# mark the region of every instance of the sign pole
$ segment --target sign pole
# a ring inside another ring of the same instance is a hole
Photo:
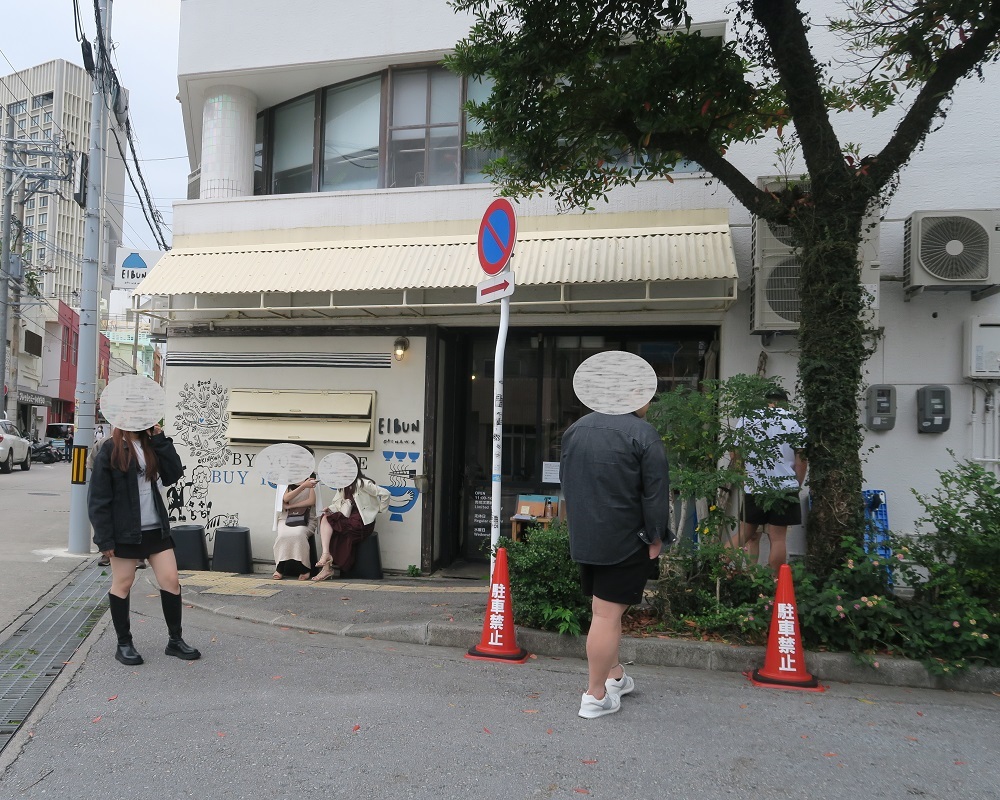
[[[500,538],[503,408],[503,381],[505,350],[510,311],[510,296],[514,290],[514,278],[509,266],[516,239],[516,213],[510,202],[504,198],[498,198],[489,205],[482,219],[477,240],[477,252],[480,265],[489,278],[477,285],[477,303],[487,303],[497,299],[501,300],[501,311],[494,363],[493,444],[490,548],[491,552],[490,566],[491,586],[496,560],[495,554]]]
[[[505,348],[509,322],[509,297],[502,297],[501,302],[500,320],[494,362],[494,398],[493,413],[494,417],[493,434],[491,525],[491,566],[490,570],[491,580],[495,564],[495,553],[500,536],[502,447]]]

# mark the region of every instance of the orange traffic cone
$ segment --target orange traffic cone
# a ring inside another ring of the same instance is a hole
[[[787,564],[782,564],[779,570],[764,667],[747,674],[751,682],[757,686],[815,691],[825,691],[825,687],[819,686],[817,679],[806,671],[796,602],[791,571]]]
[[[480,643],[469,650],[465,658],[512,663],[524,663],[528,656],[527,651],[517,646],[510,590],[506,552],[505,548],[498,548],[496,555],[485,619]]]

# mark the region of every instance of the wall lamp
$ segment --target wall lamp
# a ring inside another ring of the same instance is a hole
[[[409,341],[407,337],[400,336],[394,340],[393,351],[394,357],[397,361],[401,361],[409,347]]]

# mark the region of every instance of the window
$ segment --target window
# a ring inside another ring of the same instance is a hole
[[[499,152],[495,150],[486,150],[478,148],[464,148],[463,183],[483,183],[489,181],[482,171],[485,164],[499,156]],[[471,78],[467,80],[466,101],[485,102],[492,92],[493,82],[490,78]],[[484,126],[478,121],[466,116],[466,132],[480,132]]]
[[[311,95],[274,109],[274,132],[272,193],[278,194],[306,192],[312,191],[315,114],[315,97]]]
[[[53,121],[53,119],[52,112],[48,111],[47,110],[44,114],[43,118],[45,123],[48,123]]]
[[[35,221],[34,216],[27,216],[25,219],[25,226],[30,228],[34,227]]]
[[[38,263],[43,263],[46,257],[46,252],[45,248],[39,248],[37,251],[37,259]]]
[[[36,127],[39,123],[39,116],[37,115],[32,115],[31,118],[31,125]]]
[[[258,115],[255,133],[254,166],[254,194],[349,190],[483,182],[482,166],[496,154],[462,149],[466,124],[475,131],[475,122],[465,120],[462,106],[467,99],[485,99],[492,86],[486,79],[466,81],[438,65],[395,70],[324,88]]]
[[[8,112],[13,116],[26,113],[27,109],[27,101],[20,101],[8,105]]]
[[[42,242],[46,241],[46,231],[42,230],[37,232],[37,241]]]
[[[41,336],[31,331],[25,330],[24,335],[24,344],[23,348],[25,352],[37,357],[41,357],[43,340]]]
[[[386,185],[391,188],[459,183],[460,139],[459,135],[461,82],[458,76],[439,67],[393,73],[391,111],[388,130],[388,157]]]
[[[61,349],[61,360],[64,362],[68,361],[69,353],[70,331],[69,326],[62,326]]]
[[[29,210],[34,209],[35,205],[35,199],[30,199],[24,204],[25,208]],[[40,200],[46,200],[47,202],[47,198],[40,198]]]
[[[47,213],[40,213],[38,216],[38,224],[43,225],[47,224]]]
[[[38,140],[39,136],[39,132],[37,130],[35,131],[31,131],[28,137],[32,140]]]
[[[321,191],[376,188],[378,184],[381,78],[376,76],[362,81],[330,89],[326,91],[323,130],[323,150]]]
[[[79,345],[79,336],[78,332],[74,332],[72,336],[71,363],[75,365],[77,364],[77,360]]]
[[[39,109],[52,104],[53,100],[53,93],[51,92],[50,92],[32,97],[32,109]]]
[[[39,208],[46,208],[48,205],[48,196],[43,196],[39,198]],[[29,202],[33,202],[33,200]]]

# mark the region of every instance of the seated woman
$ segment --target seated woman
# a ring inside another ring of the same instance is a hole
[[[273,548],[276,567],[272,577],[277,580],[287,577],[295,577],[300,580],[309,580],[312,571],[310,540],[314,535],[318,524],[318,510],[320,506],[318,501],[317,478],[312,475],[300,484],[291,484],[286,487],[279,485],[277,491],[274,529],[277,533]],[[288,516],[303,513],[307,514],[305,524],[290,525]]]
[[[340,575],[341,571],[349,571],[355,562],[357,545],[374,531],[376,514],[388,508],[390,493],[361,472],[360,464],[355,456],[348,454],[358,464],[357,479],[350,485],[337,491],[330,505],[323,510],[320,525],[322,552],[317,562],[322,569],[312,580],[319,581]]]

